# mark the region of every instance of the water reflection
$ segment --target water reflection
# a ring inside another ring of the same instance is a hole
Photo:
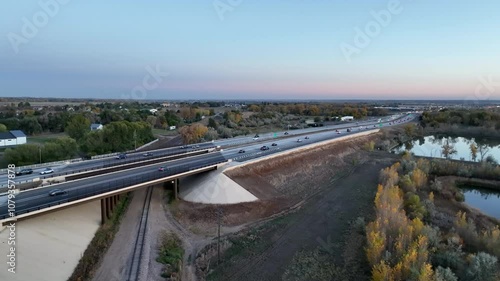
[[[484,213],[490,216],[500,219],[500,192],[496,192],[487,190],[463,188],[465,199],[465,203],[475,208],[480,210]]]
[[[406,143],[401,146],[396,148],[395,152],[401,152],[408,150],[418,156],[423,156],[441,158],[445,158],[446,153],[443,154],[443,147],[448,145],[448,158],[459,160],[461,159],[469,161],[480,161],[485,159],[489,156],[493,156],[495,160],[500,161],[500,145],[497,143],[478,141],[461,137],[451,138],[453,137],[447,137],[427,136]],[[474,144],[478,149],[475,160],[471,151],[471,144]]]

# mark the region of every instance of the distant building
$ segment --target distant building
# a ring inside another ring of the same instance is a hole
[[[94,123],[90,126],[91,131],[94,131],[103,129],[103,125],[102,124]]]
[[[13,131],[5,132],[0,132],[0,147],[14,146],[24,144],[26,144],[27,140],[26,136],[22,131],[18,130],[11,130]]]
[[[149,111],[153,114],[157,114],[155,113],[159,110],[155,109],[150,109]]]
[[[354,119],[354,117],[352,116],[343,116],[342,118],[341,116],[341,121],[353,121]]]

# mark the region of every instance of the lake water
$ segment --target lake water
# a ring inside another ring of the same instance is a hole
[[[488,152],[485,154],[484,158],[490,155],[494,157],[498,161],[500,161],[500,143],[492,143],[478,142],[473,139],[469,139],[461,137],[444,137],[426,136],[426,137],[412,141],[394,149],[395,152],[404,152],[405,150],[409,150],[414,154],[418,156],[423,156],[441,158],[445,158],[442,154],[442,146],[448,142],[455,148],[456,153],[451,155],[450,158],[458,160],[463,159],[468,161],[472,160],[470,148],[471,143],[475,143],[476,145],[485,144]],[[476,160],[480,160],[481,157],[479,151]]]
[[[465,203],[475,208],[481,210],[485,214],[495,218],[500,219],[500,192],[497,192],[486,190],[462,188],[465,198]]]

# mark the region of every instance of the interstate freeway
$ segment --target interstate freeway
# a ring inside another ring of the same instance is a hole
[[[226,162],[230,159],[236,161],[244,161],[318,142],[363,131],[391,125],[400,124],[397,120],[401,120],[401,123],[411,121],[418,115],[406,115],[396,120],[387,120],[383,122],[361,122],[357,125],[351,124],[352,131],[348,132],[343,125],[338,126],[314,128],[292,131],[283,139],[274,134],[263,134],[257,141],[251,137],[236,139],[228,139],[213,143],[199,144],[200,148],[213,146],[215,144],[236,147],[218,152],[214,152],[182,159],[173,160],[141,167],[119,171],[111,173],[67,182],[47,187],[24,191],[15,196],[15,215],[26,213],[64,203],[70,202],[98,194],[120,189],[132,185],[162,178],[201,168]],[[8,219],[9,215],[6,196],[0,196],[0,220]],[[48,192],[55,188],[65,190],[66,194],[55,196],[49,196]],[[168,167],[164,172],[158,171],[160,166]],[[263,145],[269,146],[269,150],[260,150]],[[138,154],[136,159],[141,159],[142,154]],[[239,142],[245,143],[238,146]],[[280,136],[284,136],[283,131]]]

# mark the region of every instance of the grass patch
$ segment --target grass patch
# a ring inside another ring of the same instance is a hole
[[[72,281],[91,280],[94,273],[103,256],[111,244],[118,229],[122,218],[130,201],[129,195],[125,195],[118,203],[115,210],[112,215],[111,219],[110,219],[98,229],[94,237],[88,246],[76,267],[73,273],[69,278],[68,281]]]
[[[258,255],[263,252],[275,242],[277,231],[284,230],[291,221],[293,214],[282,216],[268,222],[241,235],[228,238],[230,245],[221,255],[221,262],[218,266],[216,257],[210,261],[209,268],[214,269],[207,275],[207,280],[210,281],[223,280],[225,274],[232,265],[242,256],[247,257]],[[211,246],[217,247],[216,242]]]
[[[65,133],[58,133],[54,134],[45,134],[33,136],[28,136],[27,139],[27,143],[34,143],[43,144],[51,140],[62,137],[67,136]]]
[[[179,238],[175,234],[171,233],[164,233],[162,239],[161,245],[159,251],[156,261],[167,266],[162,270],[161,276],[170,280],[180,280],[182,264],[182,261],[184,253],[184,249],[182,248],[182,244]]]
[[[178,134],[177,130],[169,130],[153,128],[152,131],[153,135],[169,136],[173,136]]]

